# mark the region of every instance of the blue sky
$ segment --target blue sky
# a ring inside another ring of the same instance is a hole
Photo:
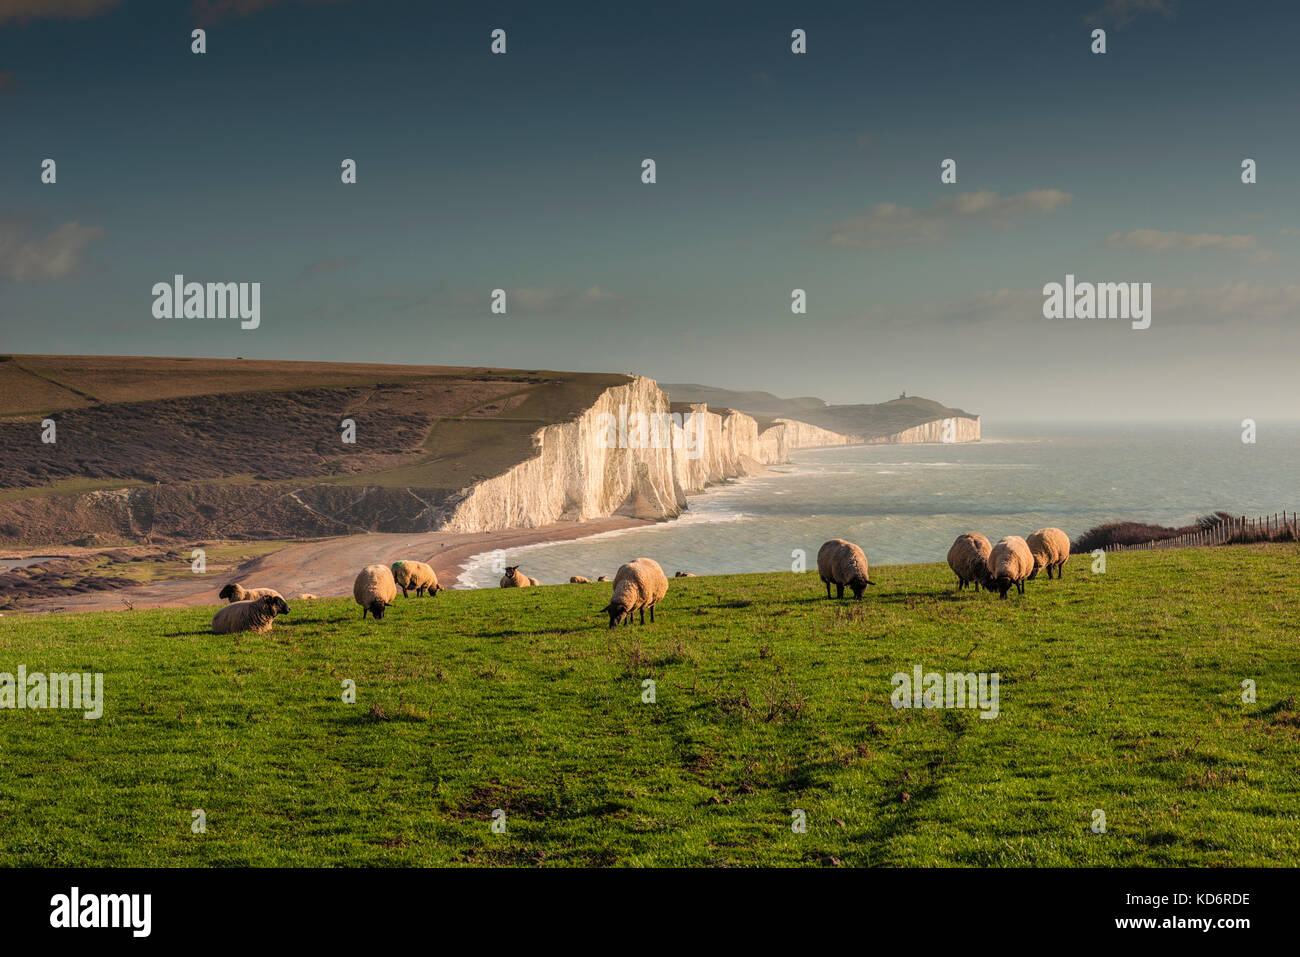
[[[1300,297],[1293,264],[1299,247],[1295,37],[1300,17],[1293,4],[1134,0],[1003,3],[484,4],[266,0],[0,0],[0,350],[437,363],[623,371],[846,402],[882,400],[906,389],[1002,419],[1296,418]],[[1069,274],[1091,281],[1153,283],[1153,326],[1139,333],[1122,322],[1044,320],[1042,287]],[[151,286],[179,272],[196,281],[261,281],[262,326],[245,332],[233,321],[154,319]],[[790,315],[791,288],[808,290],[809,314]],[[494,287],[509,291],[509,315],[489,313]],[[190,54],[190,29],[207,28],[208,53]],[[342,158],[357,159],[358,184],[339,183]],[[489,33],[507,29],[508,54],[491,56]],[[1240,183],[1242,158],[1259,162],[1259,183]],[[807,30],[808,54],[790,53],[790,31]],[[39,182],[44,157],[58,161],[58,183]],[[642,158],[656,159],[658,183],[640,183]],[[940,183],[939,163],[957,160],[957,184]],[[1107,30],[1107,54],[1090,53],[1092,29]]]

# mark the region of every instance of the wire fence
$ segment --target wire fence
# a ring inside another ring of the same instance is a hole
[[[1111,552],[1258,543],[1263,542],[1291,542],[1300,541],[1300,522],[1295,511],[1277,513],[1256,517],[1226,517],[1197,531],[1137,544],[1115,545],[1106,550]]]

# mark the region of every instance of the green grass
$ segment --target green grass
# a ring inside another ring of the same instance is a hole
[[[605,630],[606,584],[445,593],[434,599],[399,599],[383,622],[362,621],[350,600],[295,602],[270,636],[213,636],[206,631],[212,608],[0,619],[0,671],[104,671],[107,708],[98,722],[67,711],[0,710],[0,863],[11,865],[610,865],[1295,865],[1300,863],[1300,651],[1296,631],[1298,549],[1280,545],[1114,554],[1104,575],[1089,573],[1090,558],[1075,556],[1063,581],[1031,581],[1023,598],[954,593],[946,566],[881,567],[864,603],[827,601],[814,573],[675,579],[655,625]],[[977,711],[893,709],[890,676],[918,664],[933,671],[999,672],[1001,716],[981,721]],[[207,834],[191,834],[191,808],[207,812]],[[356,680],[357,704],[340,701],[342,680]],[[657,681],[657,703],[641,703],[644,678]],[[1259,702],[1243,704],[1240,683],[1255,680]],[[791,832],[793,809],[807,812],[807,834]],[[1106,811],[1107,833],[1091,833],[1093,809]],[[491,833],[493,809],[506,811],[506,834]]]

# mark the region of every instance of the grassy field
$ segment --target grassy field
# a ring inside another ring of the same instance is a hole
[[[362,621],[350,600],[298,601],[269,637],[208,635],[210,608],[0,619],[0,671],[104,671],[106,707],[99,721],[69,711],[0,710],[0,864],[57,865],[1290,865],[1300,864],[1300,652],[1296,628],[1300,552],[1291,545],[1114,554],[1102,575],[1076,555],[1061,582],[1031,581],[1023,598],[955,593],[945,566],[880,567],[864,603],[827,601],[813,572],[673,580],[656,625],[605,630],[606,584],[451,593],[397,602],[383,622]],[[984,721],[975,710],[892,708],[890,676],[924,670],[1000,673],[1000,716]],[[193,808],[205,810],[207,833],[191,833]],[[1255,680],[1259,701],[1242,703],[1242,680]],[[341,701],[343,680],[356,681],[356,704]],[[794,810],[806,812],[807,833],[791,831]],[[642,703],[644,678],[655,680],[656,702]],[[506,833],[490,830],[495,808],[505,811]],[[1092,833],[1095,808],[1106,812],[1106,833]]]

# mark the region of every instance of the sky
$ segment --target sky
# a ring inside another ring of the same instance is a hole
[[[844,3],[409,3],[380,0],[0,0],[0,352],[200,356],[492,366],[621,372],[846,403],[883,401],[905,390],[999,420],[1277,420],[1300,418],[1300,216],[1298,4],[1151,0]],[[1124,319],[1045,319],[1043,287],[1069,275],[1078,281],[1151,283],[1151,327],[1137,331]],[[156,318],[153,287],[179,274],[193,282],[260,282],[260,321]],[[192,29],[206,29],[207,53],[191,53]],[[807,314],[791,313],[793,289],[806,290]],[[490,311],[495,288],[506,290],[506,315]],[[1242,183],[1243,159],[1256,160],[1257,183]],[[342,160],[356,160],[356,183],[341,182]],[[805,30],[807,53],[791,52],[793,29]],[[490,52],[496,28],[506,30],[506,54]],[[941,182],[943,160],[956,160],[956,183]],[[642,183],[643,159],[656,161],[656,183]],[[1092,53],[1094,29],[1106,30],[1106,53]],[[42,183],[44,159],[56,160],[56,182]]]

